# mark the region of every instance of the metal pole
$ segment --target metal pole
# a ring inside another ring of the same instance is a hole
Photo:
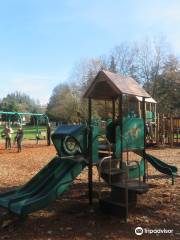
[[[120,168],[122,168],[123,154],[123,112],[122,108],[123,102],[122,93],[119,97],[119,118],[120,134],[121,147],[120,160]]]
[[[37,115],[36,122],[36,139],[38,145],[39,142],[39,117]]]
[[[112,118],[114,126],[114,139],[113,139],[115,143],[116,139],[116,131],[115,118],[115,99],[112,99]],[[113,158],[115,158],[115,148],[113,148]]]
[[[11,115],[8,115],[8,127],[10,127],[11,119]]]
[[[89,204],[92,204],[93,192],[93,179],[92,177],[93,173],[92,154],[92,131],[91,126],[92,110],[92,102],[91,98],[88,98],[88,126],[89,130],[88,141],[88,162],[89,160],[88,167],[88,181],[89,197]]]
[[[143,181],[146,182],[146,173],[147,163],[145,158],[146,144],[146,110],[145,97],[143,97],[142,102],[142,113],[144,124],[144,148],[143,152],[144,168],[144,172]]]

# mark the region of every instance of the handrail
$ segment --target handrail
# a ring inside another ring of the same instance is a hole
[[[98,135],[97,137],[101,137],[105,139],[104,140],[107,142],[108,146],[108,150],[109,156],[107,157],[110,157],[109,160],[110,158],[109,163],[109,172],[111,172],[111,157],[112,159],[111,154],[111,149],[112,151],[111,146],[111,144],[106,136],[102,135]],[[111,176],[109,173],[109,182],[111,182]],[[101,167],[102,163],[102,161],[100,161],[99,167]],[[103,161],[108,158],[106,157],[102,159],[104,160]]]
[[[99,189],[98,194],[100,200],[101,197],[101,185],[100,187],[101,179],[101,166],[103,162],[107,159],[109,159],[111,163],[112,156],[108,156],[103,158],[100,160],[100,162],[98,168],[98,177],[99,185]]]

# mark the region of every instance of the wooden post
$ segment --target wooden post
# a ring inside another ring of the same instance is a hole
[[[108,114],[107,109],[107,101],[105,100],[104,104],[105,102],[105,116],[107,116],[107,112]]]
[[[142,102],[142,115],[144,122],[144,147],[143,154],[144,168],[144,172],[143,181],[146,182],[146,174],[147,164],[145,156],[146,146],[146,108],[145,97],[143,97]]]
[[[112,102],[112,117],[114,123],[115,120],[115,99],[113,99]]]
[[[120,132],[121,136],[120,134],[121,147],[120,160],[120,168],[122,168],[123,156],[123,108],[122,110],[123,104],[123,102],[122,93],[119,97],[119,120]]]
[[[126,110],[125,112],[126,114],[127,117],[130,111],[130,102],[129,97],[130,96],[126,95],[126,105],[125,105],[127,109]],[[126,113],[126,111],[127,111],[127,112]]]
[[[138,114],[140,119],[142,117],[141,110],[141,102],[142,101],[138,100]]]
[[[177,145],[179,143],[179,139],[180,129],[180,123],[179,125],[180,121],[180,118],[179,120],[177,117],[176,122],[174,127],[176,128],[176,139]]]
[[[89,130],[88,141],[88,162],[89,160],[88,167],[88,181],[89,197],[89,204],[92,204],[93,194],[93,171],[92,167],[93,169],[92,158],[92,131],[91,126],[92,110],[92,102],[91,98],[88,98],[88,126]]]
[[[170,116],[170,147],[173,147],[174,140],[174,136],[173,125],[173,119],[171,115]]]
[[[157,121],[156,134],[156,140],[158,147],[160,144],[160,125],[159,116],[160,118],[159,114],[159,112],[157,116]]]
[[[177,127],[178,131],[177,129],[177,135],[178,141],[177,141],[179,144],[180,134],[180,118],[178,119],[177,120]]]
[[[158,125],[157,120],[158,120],[157,117],[156,106],[156,102],[154,105],[154,112],[155,126],[155,138],[156,144],[160,144],[159,143],[157,135],[157,127],[158,129],[157,123]]]
[[[152,109],[152,105],[150,101],[149,105],[150,103],[150,109],[149,107],[151,113]]]
[[[162,139],[163,145],[164,145],[166,141],[165,138],[165,118],[163,113],[162,118]]]
[[[145,113],[146,115],[147,107],[146,103],[147,104],[144,97],[142,100],[142,104],[143,106],[143,102],[144,100],[144,105]],[[142,106],[142,108],[143,108],[143,107]]]

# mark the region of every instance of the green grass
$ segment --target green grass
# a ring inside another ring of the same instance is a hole
[[[179,136],[177,137],[180,138],[180,134],[174,134],[174,138],[175,137]]]
[[[180,134],[174,134],[174,140],[177,141],[177,137],[179,142],[180,138]]]
[[[24,139],[28,139],[31,140],[36,139],[36,136],[37,132],[36,127],[32,126],[23,126],[24,134]],[[39,126],[39,132],[46,132],[46,127],[44,126]],[[17,131],[17,127],[12,127],[12,128],[14,132],[12,135],[13,139],[15,136]],[[0,134],[3,131],[4,127],[5,126],[0,126]],[[2,139],[1,134],[0,135],[0,139]]]

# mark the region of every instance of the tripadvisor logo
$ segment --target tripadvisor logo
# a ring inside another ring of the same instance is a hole
[[[138,235],[142,235],[143,233],[143,228],[141,227],[136,227],[135,230],[135,234]]]
[[[136,227],[135,230],[135,234],[140,236],[141,235],[144,233],[145,234],[169,234],[173,233],[173,229],[164,229],[166,228],[162,229],[153,229],[138,227]]]

